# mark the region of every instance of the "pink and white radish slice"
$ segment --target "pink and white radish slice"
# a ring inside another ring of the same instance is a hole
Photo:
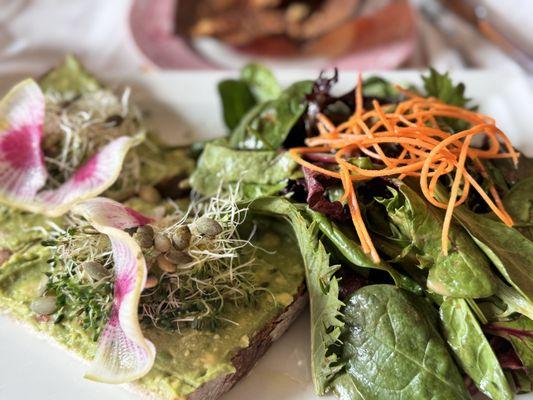
[[[45,114],[45,98],[38,84],[29,78],[15,86],[0,102],[0,202],[13,207],[50,216],[58,216],[64,214],[77,202],[94,197],[108,189],[116,180],[120,173],[124,159],[130,148],[138,144],[143,140],[142,136],[122,136],[113,140],[102,148],[83,165],[59,188],[52,190],[42,190],[48,177],[44,162],[44,155],[41,147]]]
[[[96,354],[92,364],[85,377],[92,380],[107,383],[126,383],[137,379],[149,372],[154,363],[156,351],[154,345],[143,336],[138,319],[138,308],[140,295],[146,280],[147,270],[144,257],[138,244],[124,229],[145,225],[152,220],[117,202],[106,198],[95,198],[78,204],[72,209],[73,213],[84,217],[95,229],[108,236],[111,242],[114,262],[115,279],[113,304],[109,320],[100,337]]]

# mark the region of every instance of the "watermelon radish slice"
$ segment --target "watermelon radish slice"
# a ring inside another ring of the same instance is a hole
[[[143,376],[150,371],[154,363],[156,351],[154,345],[143,336],[138,319],[138,308],[140,295],[146,280],[147,270],[144,257],[138,244],[124,229],[131,228],[144,225],[152,220],[112,200],[104,198],[95,198],[78,204],[73,208],[72,212],[85,218],[95,229],[108,236],[111,242],[114,262],[115,279],[114,290],[114,300],[109,320],[100,337],[95,357],[85,377],[100,382],[116,384],[130,382]]]
[[[0,202],[15,208],[52,216],[58,216],[64,214],[76,203],[96,196],[108,189],[118,178],[125,158],[130,148],[138,144],[143,140],[143,136],[122,136],[113,140],[103,147],[83,165],[61,186],[52,190],[43,190],[48,176],[41,146],[45,113],[45,98],[38,84],[29,78],[15,86],[0,102]]]

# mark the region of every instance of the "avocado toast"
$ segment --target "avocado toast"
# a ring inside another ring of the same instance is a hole
[[[184,194],[185,188],[176,190],[177,183],[187,177],[194,163],[185,150],[163,148],[145,130],[141,114],[123,98],[119,99],[87,73],[74,58],[67,58],[66,63],[46,75],[38,82],[46,101],[43,147],[46,184],[25,198],[7,191],[3,196],[0,243],[2,262],[0,273],[0,309],[93,364],[86,377],[104,382],[129,383],[130,388],[146,397],[166,399],[187,398],[216,399],[245,375],[273,341],[283,334],[305,304],[303,264],[294,239],[284,226],[249,212],[230,201],[218,207],[207,199],[184,199],[162,200],[166,193]],[[136,139],[122,154],[121,170],[86,196],[85,187],[70,186],[79,198],[64,200],[62,188],[98,171],[98,152],[115,140],[121,140],[126,135]],[[120,249],[131,252],[134,275],[130,282],[136,289],[122,293],[119,270]],[[129,340],[131,348],[138,345],[127,358],[113,352],[116,329]],[[30,97],[39,92],[31,83],[21,84],[9,100]],[[101,140],[102,132],[110,135],[91,152],[79,153],[94,144],[91,133]],[[112,226],[122,215],[132,219],[135,224]],[[94,216],[91,206],[100,202],[104,205]],[[104,103],[114,111],[102,113]],[[114,215],[108,224],[100,221],[110,215]],[[206,220],[216,228],[202,227]],[[127,207],[109,198],[126,201]],[[188,230],[186,238],[175,236]],[[15,128],[18,121],[8,121]]]
[[[270,344],[282,334],[305,305],[302,267],[299,253],[293,239],[280,230],[261,229],[253,244],[269,251],[257,253],[252,279],[259,285],[268,286],[268,290],[256,295],[253,304],[225,307],[218,317],[232,321],[210,329],[196,329],[186,326],[177,331],[159,328],[147,323],[143,327],[143,333],[155,346],[157,353],[154,365],[148,374],[132,384],[134,390],[157,398],[170,399],[182,397],[213,399],[226,391],[245,375]],[[2,266],[0,277],[0,301],[2,308],[19,320],[50,337],[84,359],[93,359],[97,344],[94,335],[94,327],[87,323],[87,313],[81,313],[77,307],[70,311],[66,306],[61,315],[56,311],[50,315],[39,315],[32,311],[32,304],[43,289],[43,284],[51,270],[48,262],[52,256],[50,247],[42,246],[40,232],[33,236],[26,234],[27,230],[46,225],[43,218],[11,212],[2,214],[2,248],[11,254]],[[75,281],[64,279],[64,285],[70,286],[67,302],[79,302],[82,297],[76,298]],[[85,285],[81,285],[77,290],[82,291]]]

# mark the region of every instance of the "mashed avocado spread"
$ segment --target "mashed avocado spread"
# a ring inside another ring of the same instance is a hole
[[[223,312],[225,317],[236,324],[227,323],[213,331],[200,331],[188,328],[173,332],[155,328],[144,328],[144,335],[153,342],[157,350],[157,356],[153,369],[136,383],[141,388],[157,394],[163,398],[174,399],[184,398],[203,384],[215,378],[235,371],[230,359],[240,349],[248,346],[251,338],[292,301],[303,281],[304,270],[298,247],[287,226],[276,224],[276,228],[261,224],[254,241],[257,246],[268,251],[256,251],[258,262],[253,271],[257,285],[268,290],[259,293],[253,305],[242,307],[226,305]],[[76,321],[66,320],[55,322],[51,318],[38,316],[31,312],[29,306],[32,300],[39,295],[45,280],[45,272],[50,268],[46,261],[51,257],[49,249],[40,244],[44,229],[50,221],[40,216],[0,207],[0,249],[9,250],[9,259],[0,266],[0,307],[18,319],[30,324],[39,331],[44,332],[69,349],[90,360],[94,354],[97,345]],[[51,222],[61,225],[65,221],[57,219]]]

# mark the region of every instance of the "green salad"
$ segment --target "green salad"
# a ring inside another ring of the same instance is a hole
[[[354,90],[339,96],[331,92],[338,75],[322,73],[316,81],[298,81],[286,88],[280,87],[273,74],[261,65],[249,65],[242,70],[239,78],[218,84],[228,136],[197,146],[198,164],[190,179],[192,189],[204,195],[213,195],[222,181],[224,189],[238,188],[242,202],[255,211],[290,222],[298,241],[305,268],[310,299],[313,384],[318,395],[334,392],[340,399],[467,399],[479,392],[493,399],[507,399],[532,390],[533,285],[532,264],[533,257],[532,226],[533,183],[529,160],[519,155],[490,118],[479,113],[475,101],[466,97],[464,84],[455,84],[448,75],[432,70],[423,77],[423,85],[404,89],[378,77],[366,78]],[[470,143],[477,134],[478,145]]]
[[[332,393],[342,400],[423,399],[470,399],[480,393],[492,399],[510,399],[533,390],[533,180],[530,160],[519,154],[492,118],[479,112],[475,99],[467,98],[465,86],[432,69],[421,80],[400,87],[378,76],[361,78],[349,93],[336,94],[337,71],[282,87],[269,69],[257,64],[246,65],[235,79],[223,80],[218,87],[227,135],[178,149],[164,147],[146,127],[143,115],[129,99],[129,91],[119,94],[92,77],[73,57],[68,59],[37,82],[27,80],[12,88],[0,105],[0,307],[92,362],[87,378],[108,383],[133,383],[138,390],[166,400],[199,396],[212,384],[243,375],[241,351],[264,352],[268,344],[293,320],[281,317],[309,295],[312,382],[317,396]],[[212,393],[213,399],[234,385],[234,380]]]

